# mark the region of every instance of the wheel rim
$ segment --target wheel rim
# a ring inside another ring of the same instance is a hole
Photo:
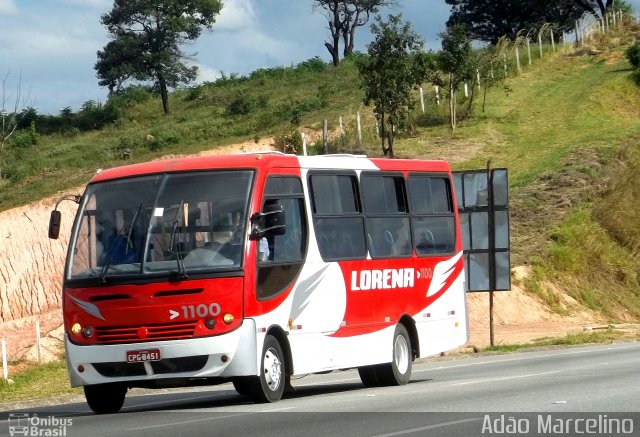
[[[408,344],[404,336],[398,335],[396,338],[394,345],[394,358],[395,364],[400,374],[404,374],[407,372],[409,365],[409,349]]]
[[[276,391],[280,385],[281,379],[281,362],[274,348],[269,348],[265,353],[263,364],[263,373],[265,381],[267,385],[271,391]]]

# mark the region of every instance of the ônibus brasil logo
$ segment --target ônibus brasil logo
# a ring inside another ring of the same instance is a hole
[[[63,418],[50,415],[50,416],[39,417],[37,414],[23,413],[9,413],[8,418],[8,423],[10,436],[23,436],[62,437],[67,435],[67,428],[73,425],[73,418]]]

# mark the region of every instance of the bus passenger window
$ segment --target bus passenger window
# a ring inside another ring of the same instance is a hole
[[[407,256],[412,256],[411,232],[404,181],[403,175],[388,175],[376,173],[362,174],[362,188],[364,200],[364,207],[366,216],[365,220],[368,249],[372,258],[379,258]]]
[[[355,174],[332,174],[323,172],[311,174],[310,179],[310,189],[312,197],[312,206],[314,214],[314,225],[317,242],[320,253],[324,260],[360,259],[365,258],[367,252],[365,239],[364,226],[359,197],[357,179]]]
[[[411,218],[413,233],[413,237],[416,253],[421,256],[451,254],[455,252],[456,233],[450,182],[448,177],[431,176],[414,173],[409,176],[409,194],[411,202]]]

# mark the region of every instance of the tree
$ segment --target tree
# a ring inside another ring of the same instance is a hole
[[[331,55],[333,64],[336,66],[340,63],[340,50],[339,46],[341,38],[344,46],[343,53],[344,57],[348,56],[353,52],[355,44],[355,35],[357,28],[367,24],[372,14],[377,14],[381,8],[395,4],[395,0],[313,0],[314,9],[322,9],[328,21],[331,38],[331,42],[325,42],[325,46]]]
[[[439,65],[441,70],[447,74],[448,78],[449,95],[450,123],[452,130],[456,129],[457,123],[457,91],[460,85],[466,82],[472,82],[476,72],[477,64],[471,46],[471,40],[467,34],[464,26],[459,23],[450,27],[444,32],[440,34],[442,41],[442,50],[439,55]]]
[[[15,93],[10,92],[7,88],[7,83],[11,72],[7,72],[5,76],[0,81],[0,92],[1,96],[0,105],[0,152],[2,152],[7,141],[16,131],[19,127],[23,117],[31,112],[24,109],[33,105],[33,103],[30,98],[30,88],[26,95],[23,95],[22,84],[22,75],[20,74],[16,87]]]
[[[183,43],[197,39],[204,28],[211,28],[222,7],[222,0],[115,0],[113,9],[101,17],[101,23],[107,28],[112,40],[97,54],[98,60],[95,66],[100,85],[109,87],[110,94],[121,89],[124,82],[132,79],[140,81],[153,81],[154,87],[160,92],[164,113],[169,114],[168,89],[176,86],[180,83],[188,83],[197,77],[197,67],[184,64],[190,58],[181,51],[180,47]]]
[[[393,157],[393,132],[406,108],[412,108],[414,103],[411,94],[412,90],[416,89],[425,77],[429,68],[426,55],[423,51],[424,40],[413,31],[410,22],[403,22],[401,15],[390,15],[387,22],[382,21],[381,17],[376,17],[377,22],[370,26],[375,39],[368,46],[368,57],[363,57],[359,62],[358,66],[365,94],[364,103],[368,105],[373,101],[374,107],[374,112],[380,121],[381,131],[381,145],[384,154]],[[385,141],[388,132],[388,146],[385,148]],[[387,132],[387,122],[390,127]]]
[[[559,33],[571,31],[575,24],[575,20],[580,19],[584,11],[576,5],[573,0],[557,0],[553,2],[545,2],[537,0],[523,0],[516,2],[509,0],[446,0],[447,4],[451,5],[451,14],[447,23],[448,27],[458,24],[464,24],[471,38],[495,44],[503,35],[512,40],[514,40],[519,32],[537,28],[546,23],[553,23],[555,31]]]
[[[613,6],[614,0],[574,0],[577,5],[582,9],[590,13],[596,18],[604,17],[607,11]]]

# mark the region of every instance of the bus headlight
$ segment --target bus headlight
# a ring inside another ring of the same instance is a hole
[[[212,330],[215,328],[216,324],[216,320],[213,318],[210,317],[206,319],[204,323],[206,328],[210,330]]]
[[[71,332],[76,335],[80,334],[80,333],[82,330],[82,328],[80,324],[79,323],[75,323],[71,328]]]
[[[85,326],[82,330],[83,337],[90,338],[94,335],[95,331],[91,326]]]

